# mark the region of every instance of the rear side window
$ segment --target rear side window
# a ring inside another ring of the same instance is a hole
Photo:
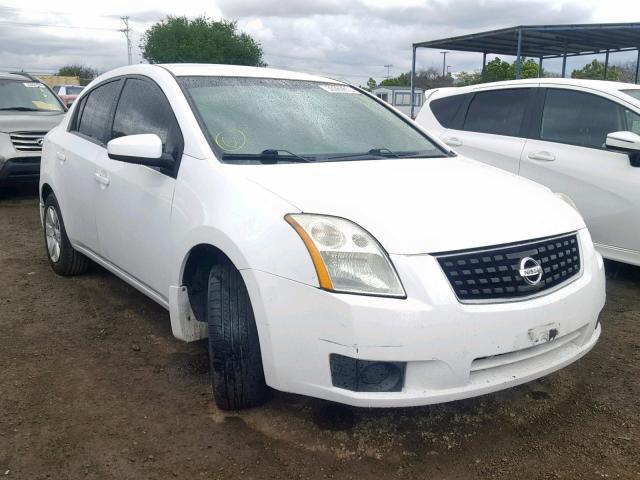
[[[561,89],[547,89],[540,133],[540,139],[551,141],[593,148],[604,148],[606,137],[609,133],[617,131],[640,131],[640,117],[617,103],[596,95],[577,91]]]
[[[491,134],[511,136],[519,136],[530,91],[529,87],[516,89],[495,90],[476,93],[469,107],[464,124],[464,130]]]
[[[465,95],[455,95],[434,100],[429,105],[430,108],[438,122],[445,128],[456,128],[454,125],[454,121],[465,100]]]
[[[172,109],[162,90],[154,82],[136,78],[131,78],[126,81],[115,112],[111,138],[117,138],[123,136],[141,134],[155,134],[159,136],[163,145],[163,153],[169,154],[177,161],[182,149],[182,136]]]
[[[78,111],[79,119],[76,121],[77,131],[104,144],[108,141],[108,130],[107,125],[112,106],[119,89],[120,81],[113,81],[106,84],[99,86],[91,91],[88,95],[83,98],[83,102]]]

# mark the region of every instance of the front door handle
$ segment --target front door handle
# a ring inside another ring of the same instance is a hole
[[[66,161],[66,157],[65,153],[61,151],[57,151],[56,154],[57,159],[61,162],[59,163],[63,163]]]
[[[448,145],[452,147],[459,147],[463,145],[463,144],[462,140],[456,137],[449,137],[444,139],[444,142]]]
[[[95,180],[104,187],[108,186],[110,182],[110,180],[106,175],[101,172],[96,172],[94,175]]]
[[[532,152],[528,154],[528,158],[534,160],[550,162],[555,160],[555,156],[553,153],[546,151],[541,151],[537,152]]]

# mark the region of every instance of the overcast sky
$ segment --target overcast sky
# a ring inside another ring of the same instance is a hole
[[[126,45],[119,16],[129,15],[134,41],[134,63],[142,61],[138,46],[141,34],[153,23],[170,14],[193,16],[204,14],[212,18],[237,20],[240,29],[250,34],[262,44],[267,62],[270,66],[321,74],[363,85],[370,76],[379,81],[387,76],[387,63],[392,76],[410,69],[412,43],[416,42],[522,24],[627,22],[640,21],[640,1],[614,0],[551,1],[547,0],[208,0],[165,1],[161,0],[115,0],[97,3],[77,0],[57,2],[41,0],[0,0],[0,71],[20,69],[39,73],[53,71],[65,64],[80,63],[105,71],[127,63]],[[446,58],[452,72],[479,69],[482,55],[452,52]],[[437,51],[419,50],[418,67],[442,66],[442,57]],[[610,61],[619,62],[636,58],[630,54],[613,54]],[[569,68],[592,60],[585,57],[570,61]],[[548,61],[544,67],[555,70],[560,68],[560,61]]]

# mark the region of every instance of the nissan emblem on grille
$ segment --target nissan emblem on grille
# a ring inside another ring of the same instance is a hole
[[[519,267],[519,274],[528,284],[533,285],[537,285],[541,281],[543,274],[543,269],[538,261],[530,257],[525,257],[521,259]]]

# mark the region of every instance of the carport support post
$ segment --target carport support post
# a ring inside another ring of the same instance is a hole
[[[563,56],[562,69],[562,78],[565,78],[566,70],[566,65],[567,55],[566,50]]]
[[[482,70],[481,72],[483,76],[484,76],[486,64],[486,60],[487,54],[486,52],[483,52],[483,59],[482,66]]]
[[[411,82],[411,106],[410,113],[412,120],[414,117],[414,97],[415,91],[416,59],[416,54],[417,48],[414,44],[413,49],[412,59]]]
[[[522,32],[522,30],[518,29],[517,49],[516,70],[516,79],[520,79],[521,57]]]
[[[607,79],[607,75],[609,60],[609,50],[607,49],[606,51],[604,69],[604,75],[603,80],[605,80]]]
[[[635,73],[635,83],[638,84],[639,75],[640,61],[640,48],[638,48],[638,52],[636,64]]]
[[[544,75],[542,74],[543,56],[539,57],[538,75],[538,78],[540,78]]]

